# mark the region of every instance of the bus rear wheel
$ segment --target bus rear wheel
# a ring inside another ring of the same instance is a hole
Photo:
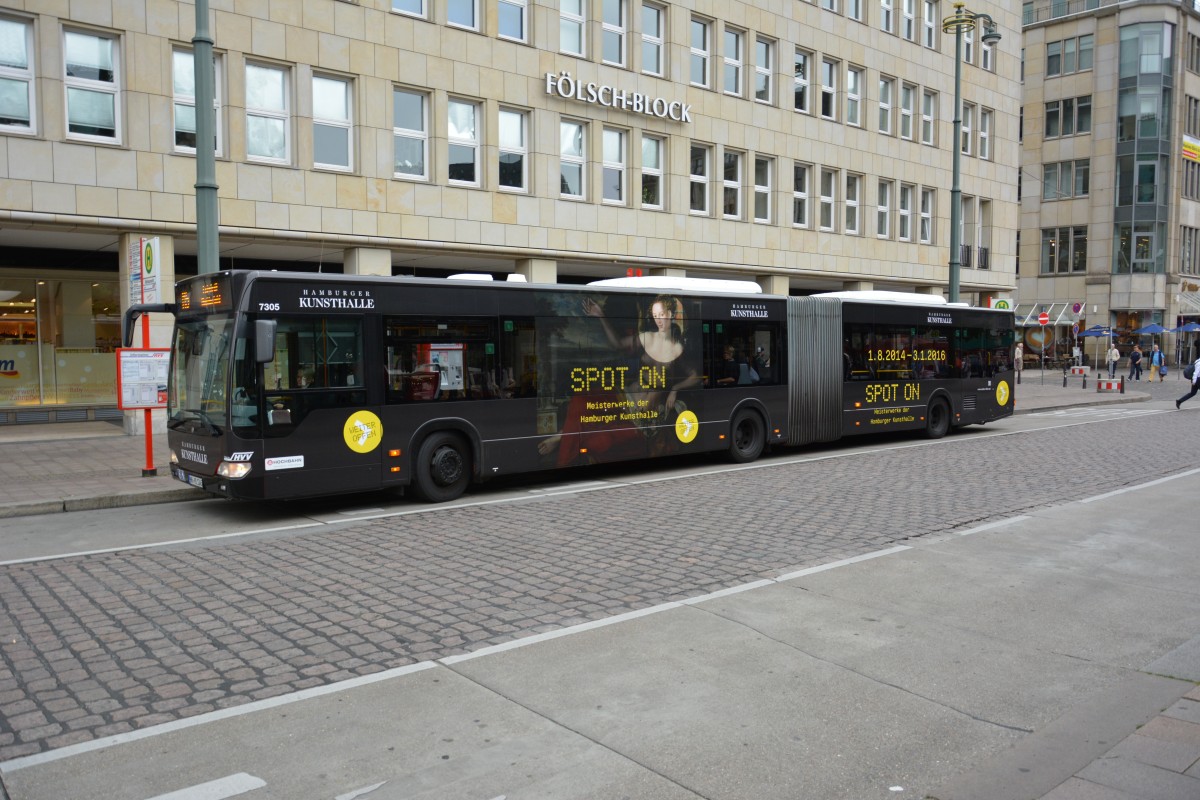
[[[732,424],[729,448],[729,458],[736,463],[746,463],[756,460],[762,453],[765,447],[765,426],[761,417],[756,413],[749,411],[742,411],[736,415]]]
[[[444,502],[456,499],[462,495],[470,481],[471,467],[470,451],[466,442],[456,434],[448,432],[435,432],[423,441],[417,454],[413,486],[415,494],[421,499],[428,502]]]
[[[927,413],[927,422],[925,434],[927,438],[934,439],[941,438],[947,434],[950,428],[950,409],[944,400],[938,399],[931,404]]]

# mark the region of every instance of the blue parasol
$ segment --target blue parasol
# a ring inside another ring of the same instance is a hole
[[[1133,330],[1132,333],[1140,335],[1149,335],[1165,333],[1168,330],[1158,323],[1151,323],[1140,328]]]

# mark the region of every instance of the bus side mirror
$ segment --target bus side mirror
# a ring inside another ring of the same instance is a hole
[[[258,363],[269,363],[274,361],[275,338],[277,326],[277,321],[272,319],[257,319],[255,323],[255,355]]]

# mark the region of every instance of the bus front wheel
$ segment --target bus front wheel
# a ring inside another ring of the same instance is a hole
[[[947,434],[951,426],[950,410],[945,401],[940,399],[934,401],[930,406],[927,413],[926,437],[932,439],[941,438]]]
[[[749,411],[742,411],[735,416],[731,429],[729,452],[730,459],[736,463],[746,463],[756,460],[762,453],[765,447],[765,427],[761,417],[756,413]]]
[[[449,432],[435,432],[422,442],[417,455],[413,486],[414,492],[419,498],[428,502],[444,502],[456,499],[462,495],[470,481],[471,463],[469,447],[460,436]]]

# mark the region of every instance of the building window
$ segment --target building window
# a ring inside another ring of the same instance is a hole
[[[479,106],[472,102],[451,99],[448,103],[448,155],[447,174],[449,182],[475,186],[479,186],[479,153],[480,135],[478,124]]]
[[[626,13],[625,0],[602,0],[602,60],[607,63],[621,66],[625,66]]]
[[[922,95],[921,144],[936,146],[937,95],[936,93],[926,90]]]
[[[995,72],[995,50],[994,46],[983,40],[981,48],[981,67],[984,71]]]
[[[837,171],[821,169],[821,173],[819,221],[819,228],[823,231],[835,231],[835,214],[837,175]]]
[[[892,196],[892,182],[880,180],[878,184],[877,207],[877,237],[882,238],[890,238],[891,234]]]
[[[1115,233],[1116,243],[1114,250],[1114,274],[1160,274],[1164,272],[1165,264],[1165,247],[1160,248],[1156,245],[1164,242],[1165,224],[1161,222],[1117,223]]]
[[[1056,200],[1088,196],[1090,188],[1090,161],[1086,159],[1043,164],[1043,200]]]
[[[646,208],[657,209],[663,209],[663,166],[664,140],[657,137],[642,135],[642,170],[641,174],[642,206]]]
[[[659,76],[664,75],[663,62],[665,9],[648,3],[642,5],[642,71],[648,74]]]
[[[935,190],[922,188],[920,196],[919,241],[923,244],[932,244],[934,236],[933,215],[935,204]]]
[[[1045,74],[1047,78],[1059,76],[1092,69],[1093,63],[1094,35],[1087,35],[1046,43],[1046,61]]]
[[[979,134],[979,158],[986,160],[991,160],[992,155],[991,148],[991,137],[994,113],[991,109],[981,109],[980,113]]]
[[[916,41],[917,32],[916,21],[916,0],[902,0],[902,34],[903,38],[909,41]]]
[[[397,177],[428,179],[428,100],[425,94],[396,88],[393,92],[394,172]]]
[[[739,96],[742,94],[743,34],[739,31],[726,28],[724,32],[723,75],[723,91],[727,94]]]
[[[893,32],[894,19],[893,16],[893,0],[880,0],[880,29],[889,33]]]
[[[528,151],[527,112],[501,108],[498,114],[498,142],[499,157],[498,184],[501,189],[525,191],[527,187],[527,170],[526,166]]]
[[[426,9],[425,0],[392,0],[392,10],[404,14],[416,16],[424,18],[427,14]]]
[[[810,54],[796,49],[794,56],[794,110],[803,113],[810,113],[809,102],[809,74]]]
[[[349,171],[353,163],[353,123],[351,83],[347,80],[323,76],[312,76],[313,151],[314,167]]]
[[[915,187],[911,185],[902,184],[900,188],[898,211],[898,240],[907,242],[912,240],[912,222],[913,202]]]
[[[174,144],[177,151],[194,153],[196,149],[196,126],[194,57],[192,51],[178,49],[173,51],[173,97],[174,119]],[[221,63],[218,57],[214,57],[214,155],[223,155],[221,79]]]
[[[772,42],[760,38],[756,40],[755,67],[755,80],[754,93],[756,101],[771,104],[773,100],[773,89],[774,46]]]
[[[847,0],[846,9],[846,14],[848,18],[859,22],[863,22],[863,0]]]
[[[891,78],[880,77],[879,85],[878,118],[879,132],[889,135],[893,132],[892,116],[893,112],[893,99],[895,80]]]
[[[825,9],[837,13],[839,9],[837,0],[821,0],[821,6]]]
[[[245,72],[246,108],[246,146],[248,159],[285,164],[290,162],[290,131],[289,74],[287,69],[248,63]]]
[[[847,175],[845,191],[845,234],[859,235],[859,211],[862,181],[862,177],[857,175]]]
[[[962,154],[969,156],[972,155],[973,150],[972,146],[973,138],[972,134],[975,105],[964,103],[962,107],[961,120],[961,141],[960,145]]]
[[[66,93],[68,137],[99,141],[120,141],[119,70],[118,42],[115,37],[66,30],[64,37],[64,70]]]
[[[1191,275],[1200,274],[1200,229],[1185,226],[1181,226],[1180,273]]]
[[[938,23],[937,8],[937,4],[936,0],[924,0],[923,5],[922,34],[922,45],[927,48],[936,49],[937,45],[936,34]]]
[[[1087,246],[1087,231],[1085,226],[1042,229],[1040,274],[1057,274],[1082,273],[1086,271]]]
[[[909,84],[903,84],[901,91],[900,118],[900,138],[911,141],[914,135],[914,117],[917,87]]]
[[[1162,204],[1167,202],[1167,188],[1168,170],[1165,156],[1154,153],[1141,153],[1143,154],[1119,156],[1117,160],[1117,206]],[[1191,162],[1184,160],[1186,180],[1186,165]],[[1144,218],[1147,215],[1143,212],[1138,215]]]
[[[559,25],[560,51],[565,53],[582,57],[586,55],[585,46],[585,0],[560,0],[560,16]]]
[[[527,0],[498,0],[497,29],[498,37],[523,42],[527,41]]]
[[[566,198],[583,199],[585,195],[585,127],[583,123],[562,120],[560,124],[560,195]]]
[[[963,47],[963,62],[969,64],[975,64],[974,44],[975,38],[975,28],[968,28],[962,33]]]
[[[690,80],[691,84],[705,87],[709,86],[710,35],[711,31],[711,23],[693,17],[691,23],[690,68]]]
[[[626,134],[622,131],[606,128],[602,132],[602,198],[604,202],[620,204],[625,204]]]
[[[847,74],[846,101],[847,99],[846,123],[853,126],[861,126],[861,98],[864,70],[856,67],[848,67]]]
[[[477,0],[446,0],[447,24],[452,26],[461,27],[473,30],[478,30],[478,11]]]
[[[821,109],[821,116],[826,119],[836,120],[836,103],[837,83],[836,78],[839,68],[838,62],[822,59],[822,68]]]
[[[742,219],[741,201],[743,154],[725,151],[724,156],[723,183],[723,197],[722,214],[727,219]]]
[[[773,166],[772,158],[756,157],[754,172],[754,222],[770,223],[772,218],[771,205]]]
[[[1090,95],[1076,98],[1066,98],[1045,103],[1044,138],[1090,133],[1092,105],[1092,99]],[[1119,99],[1119,109],[1125,97],[1124,92]],[[1119,124],[1119,130],[1124,129]]]
[[[800,227],[808,227],[809,223],[808,213],[809,177],[810,166],[801,164],[794,164],[793,173],[794,182],[793,187],[793,225]]]
[[[709,164],[711,151],[708,147],[692,145],[690,151],[689,184],[689,209],[691,213],[708,215],[708,188],[710,168]]]
[[[25,20],[0,17],[0,131],[7,133],[36,133],[33,110],[35,106],[35,76],[32,64],[32,24]]]

